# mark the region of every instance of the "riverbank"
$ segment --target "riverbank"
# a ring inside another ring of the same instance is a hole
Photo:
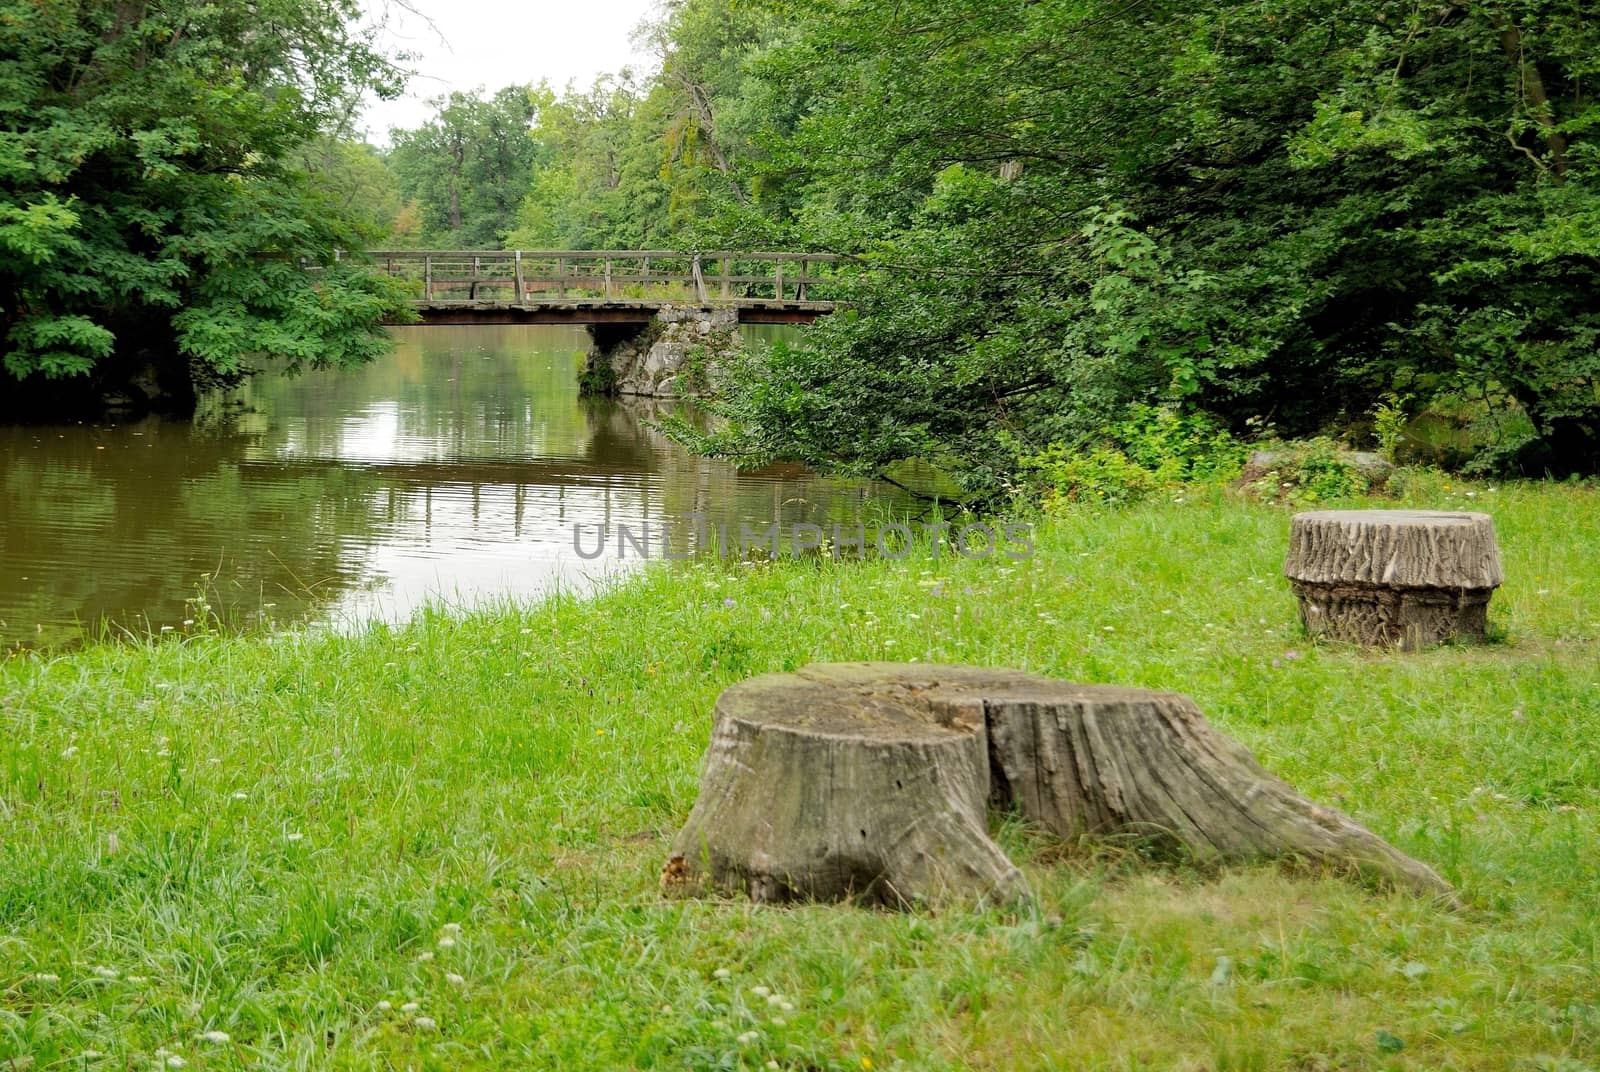
[[[1039,531],[1034,559],[704,566],[651,571],[599,596],[375,628],[356,636],[195,637],[8,660],[0,674],[0,1057],[39,1069],[101,1053],[108,1068],[176,1059],[197,1067],[627,1068],[1272,1068],[1581,1068],[1600,1060],[1600,751],[1600,621],[1592,603],[1600,573],[1597,491],[1565,486],[1452,484],[1442,478],[1413,484],[1414,506],[1485,509],[1496,518],[1508,580],[1490,608],[1499,642],[1407,656],[1308,646],[1280,570],[1290,512],[1223,496],[1069,514]],[[1008,825],[1000,836],[1039,894],[1038,912],[902,915],[823,906],[785,909],[661,901],[656,882],[667,844],[692,803],[715,693],[751,673],[846,657],[1005,664],[1078,680],[1180,689],[1276,772],[1434,866],[1461,889],[1469,907],[1449,914],[1410,897],[1262,866],[1211,875],[1143,864],[1134,855],[1053,844]]]

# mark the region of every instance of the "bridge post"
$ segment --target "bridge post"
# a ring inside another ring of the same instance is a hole
[[[697,251],[692,254],[691,268],[698,301],[703,304],[707,302],[708,296],[702,269],[701,254]]]
[[[775,296],[776,300],[783,301],[783,296],[784,285],[783,276],[783,268],[784,262],[778,259],[775,263]]]
[[[725,254],[721,258],[720,294],[723,299],[730,298],[730,278],[732,263],[731,255]]]
[[[516,297],[513,304],[521,305],[525,298],[522,258],[522,251],[516,250],[514,258],[514,276]]]
[[[621,394],[663,398],[701,395],[714,391],[719,369],[740,348],[738,309],[727,305],[705,307],[686,303],[660,305],[646,322],[595,322],[588,327],[592,343],[580,382],[581,392],[588,395]]]
[[[612,259],[608,256],[604,261],[604,297],[608,299],[611,297],[612,281]]]
[[[431,255],[426,255],[424,261],[425,298],[431,302],[433,298],[432,269],[432,259]]]

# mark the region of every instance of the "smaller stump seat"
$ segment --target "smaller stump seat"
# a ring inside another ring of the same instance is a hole
[[[1406,510],[1310,511],[1293,517],[1288,557],[1284,569],[1298,598],[1301,617],[1311,636],[1371,646],[1393,646],[1412,651],[1458,638],[1482,640],[1486,632],[1488,603],[1503,577],[1492,520],[1487,514]]]

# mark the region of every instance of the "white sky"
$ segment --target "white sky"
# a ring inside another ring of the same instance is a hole
[[[407,0],[417,14],[408,13],[395,4],[387,4],[389,47],[419,54],[410,64],[416,72],[405,97],[393,102],[372,101],[361,121],[373,143],[386,146],[390,127],[415,127],[432,115],[425,100],[456,90],[466,91],[481,86],[491,92],[509,84],[546,80],[559,89],[571,81],[584,88],[597,76],[631,66],[636,70],[651,69],[654,60],[636,50],[630,39],[637,24],[656,9],[656,0]],[[384,0],[366,0],[369,13],[385,10]]]

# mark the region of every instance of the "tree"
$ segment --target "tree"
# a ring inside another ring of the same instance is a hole
[[[189,2],[95,4],[61,0],[0,0],[0,294],[0,326],[6,340],[5,370],[21,384],[6,391],[0,404],[21,413],[46,402],[73,406],[134,377],[159,381],[172,396],[191,397],[198,381],[236,376],[258,355],[274,355],[294,364],[331,365],[365,360],[387,347],[381,320],[403,312],[401,297],[389,282],[334,253],[361,245],[360,223],[310,184],[295,154],[342,115],[353,93],[398,91],[398,70],[354,24],[356,0],[259,0],[251,4]]]
[[[540,155],[538,143],[529,134],[536,113],[534,97],[528,86],[509,86],[486,99],[482,92],[454,93],[433,102],[437,115],[415,130],[394,130],[390,161],[404,198],[416,200],[421,211],[424,234],[428,239],[452,248],[498,248],[513,224]]]
[[[776,348],[741,368],[722,410],[730,424],[710,446],[742,459],[784,457],[869,472],[909,455],[941,459],[980,497],[1001,491],[1021,457],[1049,443],[1088,444],[1132,406],[1152,403],[1219,415],[1237,429],[1264,417],[1289,434],[1351,427],[1384,395],[1472,412],[1486,424],[1477,465],[1567,469],[1595,465],[1600,450],[1600,312],[1590,298],[1600,280],[1600,156],[1593,138],[1600,112],[1589,91],[1600,66],[1600,26],[1555,0],[1460,0],[1424,7],[1390,0],[1239,0],[1200,6],[1163,2],[1012,5],[969,0],[796,0],[778,43],[746,61],[747,77],[774,87],[809,86],[797,123],[751,136],[764,152],[744,158],[742,182],[752,190],[770,173],[801,190],[782,229],[797,242],[858,256],[854,312],[826,323],[802,345]],[[749,233],[771,234],[772,220],[753,219]]]
[[[662,175],[662,157],[652,102],[635,83],[629,71],[600,78],[586,91],[570,90],[559,96],[544,85],[537,91],[541,104],[533,135],[545,151],[520,210],[512,241],[522,248],[642,248],[674,244],[668,213],[670,190]]]
[[[366,248],[382,248],[389,243],[398,226],[404,226],[403,214],[405,207],[400,195],[398,183],[383,154],[372,145],[333,135],[323,135],[306,144],[299,155],[301,165],[309,177],[313,190],[328,200],[335,210],[352,218],[361,227]]]

